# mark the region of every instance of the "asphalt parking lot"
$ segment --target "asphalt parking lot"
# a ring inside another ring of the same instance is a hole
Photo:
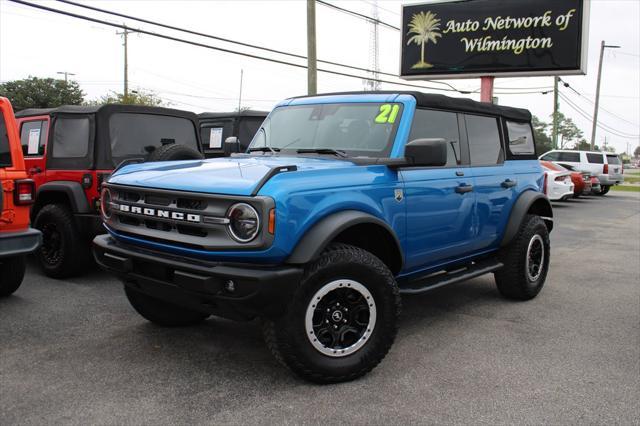
[[[415,297],[405,298],[399,335],[388,357],[370,374],[355,382],[325,386],[311,385],[294,377],[273,359],[262,340],[257,322],[239,323],[213,318],[200,326],[183,329],[163,329],[147,323],[131,309],[118,282],[99,270],[80,278],[60,282],[44,277],[32,263],[24,283],[14,296],[0,301],[0,424],[129,424],[246,423],[467,424],[640,424],[640,194],[611,192],[606,196],[555,204],[556,228],[552,234],[552,264],[545,288],[536,300],[519,304],[499,298],[491,275]]]

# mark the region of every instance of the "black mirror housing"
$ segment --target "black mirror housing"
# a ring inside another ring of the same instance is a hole
[[[444,138],[426,138],[424,139],[415,139],[406,144],[404,157],[408,166],[437,167],[446,165],[447,161],[447,144]]]
[[[227,156],[231,155],[231,154],[240,152],[240,142],[238,138],[239,137],[232,136],[225,138],[224,145],[224,154]]]

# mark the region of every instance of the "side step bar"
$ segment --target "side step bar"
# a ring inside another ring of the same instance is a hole
[[[449,272],[443,272],[431,275],[404,283],[399,289],[401,294],[420,294],[443,286],[468,280],[475,277],[496,271],[504,266],[502,263],[494,259],[490,259],[472,263],[468,265]]]

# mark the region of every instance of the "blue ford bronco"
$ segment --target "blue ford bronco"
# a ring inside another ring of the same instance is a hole
[[[550,258],[549,233],[553,227],[551,205],[543,193],[543,174],[536,155],[529,111],[437,95],[411,92],[349,92],[288,99],[278,104],[266,119],[245,153],[215,159],[126,165],[113,174],[103,188],[100,207],[108,234],[96,237],[93,250],[98,263],[124,281],[125,292],[134,309],[148,320],[167,327],[196,324],[213,315],[240,320],[262,318],[265,340],[275,357],[304,379],[322,383],[352,380],[369,372],[383,359],[395,339],[402,294],[416,294],[492,272],[500,294],[512,300],[534,299],[544,285]]]

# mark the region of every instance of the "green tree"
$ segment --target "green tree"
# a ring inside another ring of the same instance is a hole
[[[634,157],[636,158],[640,157],[640,144],[639,146],[635,148],[634,153]]]
[[[0,85],[0,95],[8,98],[16,111],[28,108],[48,108],[57,107],[63,105],[79,105],[83,103],[84,99],[84,95],[77,82],[48,78],[40,78],[30,76],[26,79],[9,81]]]
[[[583,133],[575,124],[571,118],[567,117],[559,111],[558,113],[558,140],[559,148],[563,149],[567,146],[573,141],[574,145],[579,142],[583,137]],[[552,114],[550,118],[553,118]]]
[[[421,12],[417,14],[414,14],[409,25],[409,30],[408,35],[415,34],[409,38],[407,45],[414,43],[421,46],[421,57],[420,61],[412,66],[413,69],[420,68],[431,68],[433,65],[425,61],[425,46],[430,40],[433,44],[437,44],[437,38],[442,36],[439,31],[440,27],[440,19],[435,18],[437,15],[427,10],[427,13]]]
[[[575,150],[590,151],[591,149],[590,143],[585,140],[587,139],[582,138],[577,142],[575,143],[572,149]],[[596,145],[595,144],[594,149],[594,150],[598,151],[601,149]]]
[[[154,106],[160,106],[164,105],[163,100],[153,92],[137,91],[131,91],[126,97],[124,94],[113,91],[97,100],[89,101],[88,104],[92,105],[115,104],[139,105]]]
[[[532,124],[534,133],[534,137],[536,148],[536,152],[540,155],[552,149],[553,149],[552,141],[548,133],[549,124],[542,121],[537,117],[533,115],[532,120]]]

